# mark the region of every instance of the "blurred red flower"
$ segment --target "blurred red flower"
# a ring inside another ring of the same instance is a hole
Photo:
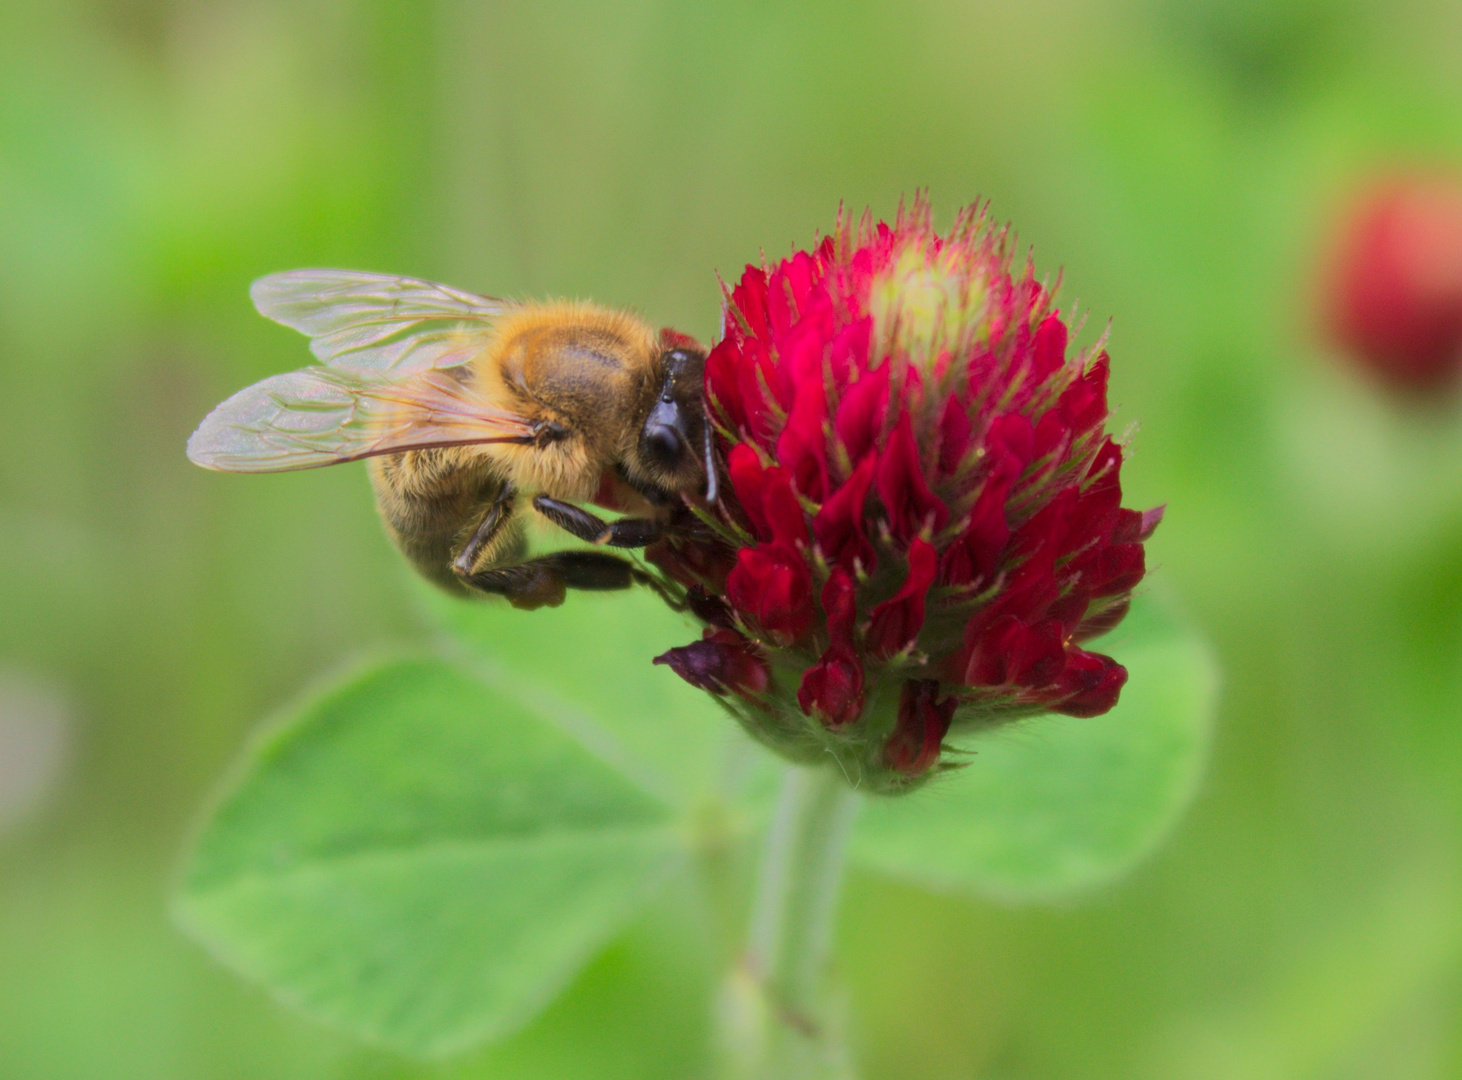
[[[892,224],[840,220],[832,236],[770,268],[748,267],[727,298],[723,335],[706,362],[706,390],[731,488],[699,537],[673,536],[648,552],[671,581],[693,586],[697,604],[713,596],[726,646],[767,659],[766,686],[731,694],[734,710],[752,733],[797,760],[834,753],[851,779],[883,791],[908,787],[936,767],[947,731],[1043,711],[1093,716],[1114,706],[1127,673],[1114,661],[1080,645],[1118,623],[1144,570],[1143,545],[1162,515],[1121,508],[1122,447],[1105,433],[1108,357],[1099,347],[1069,356],[1068,328],[1030,267],[1012,275],[1006,231],[991,231],[979,210],[964,211],[946,237],[934,232],[928,205],[920,199]],[[707,685],[688,662],[699,642],[661,658],[697,685]]]
[[[1330,333],[1343,349],[1392,386],[1420,393],[1448,386],[1462,373],[1462,178],[1410,175],[1375,182],[1354,200],[1341,227],[1332,258],[1324,304]]]

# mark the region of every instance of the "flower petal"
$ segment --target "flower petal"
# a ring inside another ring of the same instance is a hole
[[[882,428],[889,398],[889,365],[882,364],[867,372],[849,387],[838,407],[835,422],[835,433],[843,445],[849,461],[859,461],[873,446],[876,438]]]
[[[830,729],[841,728],[856,721],[862,713],[864,702],[864,672],[855,652],[851,648],[835,644],[824,653],[816,664],[806,670],[799,686],[797,700],[804,714],[814,717]]]
[[[1064,365],[1068,336],[1067,326],[1061,321],[1058,313],[1052,313],[1041,322],[1035,334],[1033,349],[1033,365],[1036,382],[1042,381],[1055,371]]]
[[[672,649],[654,658],[653,663],[667,665],[692,686],[718,694],[735,693],[745,696],[759,695],[767,689],[770,677],[768,667],[756,650],[754,644],[734,630],[722,629],[708,632],[704,640]]]
[[[856,619],[856,585],[851,575],[841,567],[834,567],[823,589],[821,599],[827,622],[829,638],[833,644],[852,648],[854,644],[854,631]]]
[[[938,699],[939,683],[933,680],[909,679],[903,684],[895,728],[883,750],[884,763],[890,768],[909,777],[920,776],[936,763],[940,755],[942,741],[949,729],[958,701],[952,696],[942,701]]]
[[[849,480],[835,490],[818,511],[813,520],[813,532],[820,549],[827,560],[851,572],[855,566],[861,566],[865,573],[870,572],[875,564],[875,553],[864,531],[864,508],[873,479],[876,462],[874,455],[870,454],[861,460]]]
[[[784,647],[793,645],[810,627],[813,616],[810,573],[803,556],[779,544],[763,544],[753,548],[744,548],[738,554],[737,564],[727,579],[727,598],[738,611],[756,622],[774,643]]]
[[[829,491],[825,399],[823,382],[820,378],[803,380],[798,386],[792,409],[778,439],[777,456],[782,465],[789,470],[799,492],[816,502],[822,502]]]
[[[792,550],[797,550],[806,546],[808,535],[807,522],[801,503],[793,489],[791,473],[786,469],[779,466],[766,470],[762,492],[762,504],[763,514],[773,542]]]
[[[1091,717],[1103,714],[1115,706],[1128,676],[1126,669],[1108,656],[1072,650],[1058,683],[1061,700],[1052,706],[1056,712],[1075,717]]]
[[[749,520],[752,532],[761,540],[771,540],[771,533],[763,507],[763,495],[766,482],[766,472],[756,451],[747,443],[737,443],[727,457],[727,471],[738,502]]]
[[[876,480],[877,489],[887,514],[891,532],[899,539],[907,542],[927,528],[936,532],[944,527],[949,517],[948,507],[930,490],[923,473],[909,415],[906,411],[901,415],[887,446],[880,456]]]
[[[911,543],[908,555],[908,571],[904,584],[896,594],[873,609],[867,639],[868,652],[876,659],[884,660],[914,645],[924,622],[926,596],[935,578],[938,556],[933,546],[921,538],[915,538]]]

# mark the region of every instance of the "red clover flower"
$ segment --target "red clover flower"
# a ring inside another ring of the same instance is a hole
[[[1400,175],[1374,184],[1353,202],[1332,258],[1326,303],[1330,334],[1350,354],[1384,382],[1417,395],[1451,387],[1462,373],[1462,181],[1444,176]]]
[[[1089,718],[1113,708],[1127,676],[1121,664],[1081,644],[1118,624],[1145,569],[1143,546],[1163,514],[1121,508],[1122,445],[1105,432],[1108,355],[1099,346],[1068,356],[1068,327],[1030,266],[1013,275],[1008,231],[991,229],[980,208],[965,210],[945,237],[933,230],[929,205],[920,198],[890,226],[866,217],[855,227],[841,215],[832,235],[768,269],[749,266],[726,298],[722,337],[707,359],[704,388],[725,470],[720,502],[646,553],[706,628],[704,640],[671,650],[656,660],[721,699],[751,734],[794,761],[813,763],[833,754],[851,783],[876,791],[904,791],[949,765],[945,736],[1044,711]]]

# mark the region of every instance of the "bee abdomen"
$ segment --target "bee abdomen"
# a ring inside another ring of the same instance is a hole
[[[505,482],[485,469],[480,461],[462,462],[459,451],[431,449],[371,459],[370,473],[379,512],[395,545],[428,580],[455,593],[465,589],[452,568],[454,558],[488,508],[499,499]],[[504,530],[503,543],[510,546],[518,531],[511,526]]]

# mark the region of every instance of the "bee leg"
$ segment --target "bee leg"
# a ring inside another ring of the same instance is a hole
[[[554,553],[513,565],[493,568],[464,578],[467,584],[483,592],[504,596],[516,608],[531,610],[544,606],[555,607],[561,604],[568,588],[593,591],[626,589],[646,576],[625,560],[607,553],[576,551]]]
[[[501,531],[510,519],[515,490],[512,484],[504,483],[488,509],[483,519],[452,564],[453,571],[461,578],[468,578],[477,561],[479,555]]]
[[[616,590],[629,588],[643,575],[625,559],[607,553],[579,551],[563,551],[543,558],[553,561],[562,574],[566,585],[571,588],[592,591]]]
[[[564,599],[566,588],[562,575],[534,560],[525,563],[489,569],[463,578],[464,583],[481,592],[503,596],[516,608],[531,611],[543,606],[558,607]]]
[[[660,523],[647,518],[622,518],[610,523],[583,508],[539,494],[534,497],[533,506],[541,514],[574,536],[593,544],[629,548],[644,547],[659,538],[661,531]]]

